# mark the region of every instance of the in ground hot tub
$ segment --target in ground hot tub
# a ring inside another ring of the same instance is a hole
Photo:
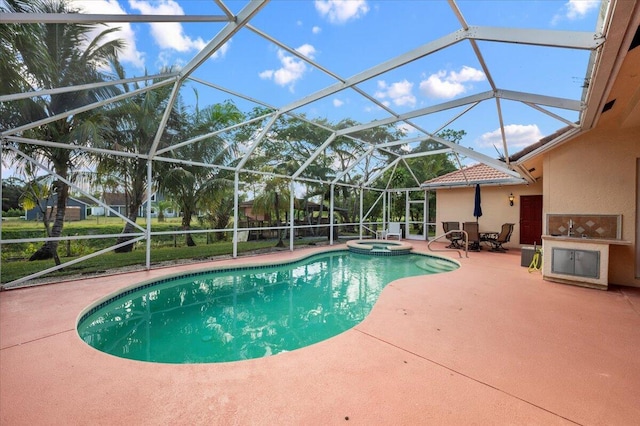
[[[375,240],[352,240],[347,242],[347,246],[351,252],[362,254],[370,254],[380,256],[387,256],[402,255],[410,253],[412,249],[412,245],[401,241]]]

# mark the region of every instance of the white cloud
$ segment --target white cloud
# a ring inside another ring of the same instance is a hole
[[[365,0],[315,0],[315,7],[321,16],[328,18],[329,22],[336,24],[343,24],[350,20],[359,18],[365,15],[370,10]]]
[[[539,141],[543,136],[537,125],[534,124],[528,125],[510,124],[505,126],[505,136],[509,147],[522,148]],[[500,128],[484,134],[476,141],[476,144],[481,147],[488,147],[495,146],[499,148],[502,147],[502,138]]]
[[[398,131],[402,132],[403,135],[407,135],[412,133],[416,131],[415,127],[403,122],[396,124],[396,126],[395,126]]]
[[[302,78],[308,68],[305,62],[293,56],[288,54],[285,50],[279,49],[277,53],[278,58],[282,66],[278,69],[274,70],[266,70],[259,73],[259,77],[263,79],[271,79],[277,84],[281,86],[288,86],[290,91],[294,91],[295,82]],[[309,44],[304,44],[295,50],[311,59],[313,59],[315,55],[315,48]]]
[[[90,33],[90,37],[94,37],[106,29],[111,28],[119,28],[119,31],[111,33],[107,36],[106,40],[111,40],[119,38],[124,40],[125,45],[119,56],[120,61],[124,64],[130,64],[139,69],[144,69],[145,65],[144,57],[144,53],[137,50],[135,33],[129,23],[107,23],[98,27]],[[81,10],[85,13],[98,14],[127,14],[120,5],[117,0],[74,0],[71,5]]]
[[[321,27],[317,26],[314,26],[312,29],[312,33],[314,34],[318,34],[322,31]]]
[[[211,59],[218,59],[224,57],[229,49],[233,40],[234,39],[229,39],[228,41],[221,46],[211,55]]]
[[[482,71],[468,66],[463,66],[459,72],[453,71],[447,72],[442,70],[435,74],[430,75],[426,80],[421,81],[419,86],[422,93],[426,96],[432,98],[438,98],[445,99],[452,98],[467,91],[471,86],[470,82],[484,81],[486,77]]]
[[[586,15],[592,10],[598,8],[600,1],[598,0],[571,0],[565,5],[567,8],[567,18],[571,20],[583,18]]]
[[[156,69],[160,70],[162,68],[172,67],[174,71],[178,71],[183,68],[186,64],[185,60],[181,58],[175,58],[169,50],[159,51],[154,64]]]
[[[574,20],[582,19],[584,17],[593,10],[598,8],[600,4],[600,0],[570,0],[564,4],[563,10],[552,18],[552,24],[554,25],[563,19]]]
[[[176,21],[169,23],[150,23],[151,33],[158,46],[162,49],[171,49],[180,52],[187,52],[196,50],[200,50],[205,47],[207,43],[201,37],[192,38],[185,34],[182,25]],[[172,0],[164,0],[151,2],[147,1],[133,0],[128,0],[131,8],[138,11],[143,14],[172,15],[184,15],[184,11],[179,4]]]
[[[378,99],[385,100],[388,98],[391,102],[397,106],[403,106],[407,105],[412,106],[416,104],[416,99],[412,92],[413,84],[405,79],[401,81],[393,83],[389,85],[383,80],[378,81],[378,91],[376,91],[375,95]]]
[[[311,59],[314,59],[316,51],[314,47],[312,45],[308,44],[303,44],[303,45],[295,49],[297,51],[303,55]]]
[[[334,98],[332,102],[334,107],[339,107],[343,105],[344,103],[345,102],[337,98]]]

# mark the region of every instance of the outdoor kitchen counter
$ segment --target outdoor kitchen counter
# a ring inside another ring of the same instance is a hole
[[[543,269],[542,273],[545,280],[600,289],[604,290],[608,289],[609,249],[609,245],[631,245],[630,241],[615,239],[585,238],[578,237],[543,235]]]
[[[633,244],[629,241],[618,239],[612,239],[594,238],[586,237],[588,238],[575,237],[571,237],[563,235],[558,236],[554,235],[542,235],[542,240],[568,241],[578,243],[592,243],[612,245],[629,245]]]

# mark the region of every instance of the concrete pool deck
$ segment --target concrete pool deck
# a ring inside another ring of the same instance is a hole
[[[398,280],[386,287],[370,315],[358,326],[336,337],[302,349],[267,358],[224,364],[167,365],[130,361],[102,353],[81,342],[75,330],[78,314],[88,305],[111,292],[137,282],[177,272],[202,269],[205,264],[187,265],[0,292],[0,425],[87,424],[186,424],[190,425],[333,424],[540,424],[628,425],[640,423],[640,289],[617,287],[604,291],[544,282],[539,272],[530,273],[520,265],[520,252],[494,253],[483,250],[460,260],[454,250],[439,253],[460,261],[463,267],[453,272]],[[211,262],[216,265],[249,263],[295,259],[327,248],[320,248]],[[411,241],[415,250],[426,251],[426,242]]]

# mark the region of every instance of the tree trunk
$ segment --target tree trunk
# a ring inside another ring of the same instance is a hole
[[[57,195],[56,213],[53,225],[49,234],[49,237],[60,237],[63,229],[68,195],[68,185],[62,181],[56,180],[54,184],[55,191]],[[61,263],[57,253],[58,241],[47,241],[28,259],[31,261],[38,260],[42,260],[54,258],[56,265],[60,265]]]
[[[136,228],[132,223],[126,222],[121,236],[116,239],[116,244],[120,244],[133,239],[134,237],[126,234],[134,233]],[[132,251],[134,246],[134,242],[120,247],[113,250],[117,253],[127,253]],[[131,221],[135,223],[139,206],[134,210],[130,210],[128,213],[127,218]]]
[[[279,207],[279,196],[277,192],[275,194],[275,206],[276,222],[276,226],[279,227],[281,226]],[[275,247],[281,248],[285,247],[283,240],[282,231],[283,230],[277,229],[278,239],[278,241]]]
[[[182,229],[186,231],[190,230],[190,224],[192,216],[192,212],[189,210],[184,211],[184,212],[184,214],[182,220]],[[185,237],[185,242],[187,246],[191,247],[196,246],[196,245],[192,237],[192,234],[186,232]]]
[[[225,229],[230,221],[230,211],[226,211],[222,212],[216,212],[216,218],[214,226],[217,229]],[[219,232],[215,234],[215,241],[222,241],[227,239],[227,235],[223,232]]]
[[[131,180],[129,190],[125,191],[127,207],[127,218],[135,224],[137,219],[139,210],[146,191],[145,179],[146,167],[146,161],[141,161],[136,163],[135,168],[136,173]],[[135,232],[136,227],[130,222],[126,222],[121,236],[116,239],[116,245],[133,239],[133,236],[127,235]],[[117,253],[127,253],[133,251],[134,245],[132,242],[114,250]]]

